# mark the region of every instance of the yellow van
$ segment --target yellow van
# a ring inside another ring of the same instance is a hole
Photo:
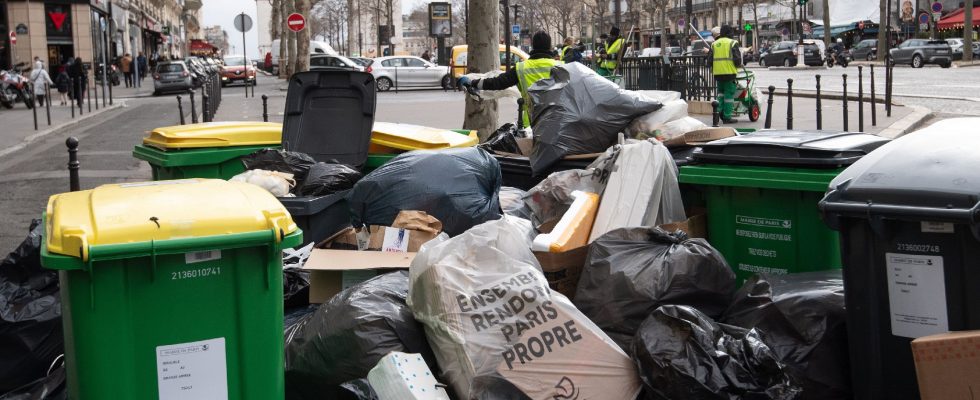
[[[450,68],[454,79],[467,73],[467,59],[468,49],[467,45],[457,45],[452,48],[450,62]],[[516,46],[511,46],[510,50],[514,57],[516,62],[527,60],[529,55]],[[500,70],[504,72],[506,63],[506,45],[499,45]]]

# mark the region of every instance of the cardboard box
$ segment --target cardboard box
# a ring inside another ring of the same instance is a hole
[[[303,268],[310,271],[310,303],[321,303],[325,302],[344,289],[369,279],[381,273],[389,272],[396,269],[408,269],[416,254],[415,252],[393,252],[317,249],[313,249],[309,258]]]
[[[721,127],[717,128],[710,128],[697,130],[688,132],[681,136],[665,141],[664,145],[668,147],[695,146],[716,140],[737,136],[737,132],[734,128],[726,127]]]
[[[921,399],[926,400],[964,400],[973,399],[980,394],[980,330],[938,334],[917,338],[911,342]]]
[[[661,225],[660,227],[670,232],[673,232],[679,230],[686,232],[689,238],[707,238],[706,217],[704,213],[699,213],[690,217],[685,221]]]

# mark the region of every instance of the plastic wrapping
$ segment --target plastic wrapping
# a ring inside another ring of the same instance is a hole
[[[0,400],[67,400],[67,391],[66,372],[62,361],[58,361],[50,370],[47,375],[25,385],[6,393],[0,394]]]
[[[444,374],[440,380],[449,384],[459,399],[557,399],[568,398],[618,400],[633,400],[640,389],[634,366],[626,354],[562,295],[549,289],[537,261],[529,248],[533,230],[527,220],[506,216],[499,220],[481,224],[452,239],[443,235],[425,244],[413,261],[410,269],[411,287],[408,303],[417,319],[425,325],[425,331]]]
[[[392,351],[397,351],[422,354],[434,366],[432,354],[421,325],[415,320],[405,302],[408,291],[408,272],[398,271],[379,276],[346,289],[318,308],[316,312],[300,320],[291,330],[287,330],[285,350],[287,397],[298,396],[302,398],[324,398],[319,394],[349,380],[366,378],[368,373],[382,357]]]
[[[803,399],[852,399],[843,282],[841,271],[835,270],[775,276],[752,276],[735,294],[733,303],[723,318],[722,322],[746,328],[756,328],[764,333],[763,339],[774,351],[781,363],[786,364],[786,371],[803,387]]]
[[[532,213],[530,209],[524,201],[527,192],[516,188],[503,186],[500,190],[499,195],[501,208],[504,214],[529,220],[532,220]]]
[[[508,123],[503,125],[490,135],[485,142],[478,146],[488,151],[496,151],[500,152],[520,155],[522,153],[516,140],[519,136],[519,132],[514,124]]]
[[[652,399],[717,399],[721,400],[762,399],[786,400],[799,398],[800,389],[792,384],[770,348],[760,339],[759,332],[717,323],[693,307],[668,305],[656,309],[642,324],[636,334],[633,346],[633,351],[645,389]]]
[[[681,93],[676,91],[645,90],[636,90],[635,93],[648,99],[659,102],[664,104],[668,102],[681,99]]]
[[[680,137],[689,132],[707,128],[708,126],[699,120],[692,117],[683,117],[678,119],[671,121],[661,125],[650,134],[645,133],[641,133],[636,136],[637,139],[645,139],[652,138],[664,142]]]
[[[268,191],[273,195],[277,197],[287,196],[295,185],[296,183],[293,178],[293,174],[259,169],[248,170],[233,177],[228,181],[249,183],[260,187]]]
[[[308,173],[301,186],[296,190],[296,194],[300,196],[319,196],[331,194],[343,191],[352,188],[355,183],[362,178],[362,174],[358,171],[346,165],[341,164],[318,162],[310,167]]]
[[[479,95],[482,100],[493,100],[507,98],[520,98],[521,94],[519,90],[516,86],[514,86],[501,90],[480,90]],[[496,77],[504,72],[499,70],[494,70],[486,73],[468,73],[464,75],[472,80],[491,78]]]
[[[688,239],[683,232],[670,233],[660,228],[637,227],[614,230],[604,235],[591,244],[575,296],[575,305],[624,348],[629,349],[630,341],[639,326],[652,311],[663,305],[683,305],[692,306],[712,317],[719,317],[728,306],[735,287],[735,275],[719,252],[702,239]]]
[[[593,170],[574,169],[552,173],[529,191],[525,197],[525,202],[533,214],[535,225],[559,218],[566,212],[574,200],[571,194],[575,191],[579,191],[591,193],[601,193],[603,186],[593,174]]]
[[[668,123],[688,116],[688,105],[686,101],[682,100],[673,100],[663,103],[663,107],[657,110],[646,114],[634,119],[629,124],[625,131],[627,136],[641,139],[650,138],[655,138],[658,130],[662,129],[663,125]]]
[[[571,63],[554,67],[550,78],[539,80],[527,90],[534,105],[531,122],[536,136],[530,158],[533,176],[540,175],[565,156],[602,152],[615,143],[617,135],[636,117],[659,109],[662,104],[635,93],[619,89],[615,84],[580,63]]]
[[[283,251],[283,282],[284,304],[285,309],[305,306],[309,304],[309,287],[310,283],[309,276],[309,271],[302,269],[310,255],[314,244],[312,242],[306,246],[296,249],[287,249]]]
[[[397,352],[390,352],[368,373],[368,381],[380,400],[450,400],[446,391],[438,382],[420,355]]]
[[[58,275],[57,271],[45,269],[40,265],[40,253],[44,228],[40,220],[32,220],[29,236],[0,263],[0,393],[5,393],[44,377],[53,361],[64,352],[64,343]]]
[[[355,227],[363,224],[390,226],[399,212],[403,210],[416,210],[425,212],[437,218],[443,225],[443,231],[450,235],[457,235],[477,224],[500,218],[500,206],[498,194],[502,179],[499,165],[495,159],[486,152],[478,148],[463,148],[434,151],[413,151],[399,155],[361,179],[347,195]]]
[[[246,170],[262,169],[264,170],[291,173],[297,182],[301,182],[305,179],[309,169],[316,161],[307,154],[276,149],[269,148],[257,151],[241,158],[243,164]]]

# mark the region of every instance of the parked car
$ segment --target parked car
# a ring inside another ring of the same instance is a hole
[[[346,57],[337,55],[315,54],[311,54],[310,59],[310,70],[345,70],[364,71],[364,67]]]
[[[221,68],[221,84],[224,86],[237,82],[254,85],[256,80],[256,69],[251,63],[246,61],[244,56],[237,55],[223,57],[223,65]]]
[[[440,66],[418,57],[410,56],[389,56],[377,58],[371,66],[371,73],[375,78],[378,91],[387,91],[396,85],[400,87],[429,87],[440,86],[444,88],[452,88],[452,79],[449,72],[449,68],[445,66]]]
[[[467,74],[467,59],[468,49],[467,45],[457,45],[452,48],[450,60],[450,69],[452,73],[452,79]],[[516,46],[511,46],[511,51],[512,55],[511,60],[514,63],[528,59],[529,55]],[[506,45],[499,45],[500,69],[503,72],[506,68],[507,58],[505,53],[506,51]]]
[[[350,60],[365,68],[365,72],[371,72],[368,70],[370,66],[374,61],[373,59],[364,57],[348,57]]]
[[[154,80],[154,90],[153,95],[158,95],[164,92],[171,91],[181,91],[193,88],[193,80],[190,72],[185,62],[181,61],[168,61],[158,63],[154,71],[152,76]]]
[[[797,49],[798,41],[783,41],[770,48],[768,52],[760,55],[759,62],[760,66],[783,66],[788,67],[797,65],[798,61]],[[804,63],[808,66],[821,66],[824,62],[819,45],[815,42],[811,40],[804,40]]]
[[[962,38],[946,38],[946,42],[950,45],[952,53],[952,60],[962,60],[963,56],[964,46],[965,44]]]
[[[914,39],[908,39],[889,51],[889,56],[895,64],[903,64],[908,63],[914,68],[920,68],[927,64],[937,64],[944,68],[950,68],[952,60],[952,50],[949,44],[944,40]]]
[[[877,47],[877,39],[866,39],[859,42],[849,51],[851,60],[863,60],[872,61],[876,59]]]
[[[338,55],[339,53],[331,47],[329,43],[321,41],[316,41],[310,40],[309,51],[310,55],[317,54]],[[273,70],[278,72],[280,48],[280,39],[276,39],[272,41],[271,52],[271,59]]]

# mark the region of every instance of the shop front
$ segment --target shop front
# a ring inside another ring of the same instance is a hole
[[[8,19],[7,6],[6,2],[0,3],[0,69],[9,69],[11,66],[11,55],[9,34],[1,34],[7,32],[14,31],[16,33],[8,24]]]

